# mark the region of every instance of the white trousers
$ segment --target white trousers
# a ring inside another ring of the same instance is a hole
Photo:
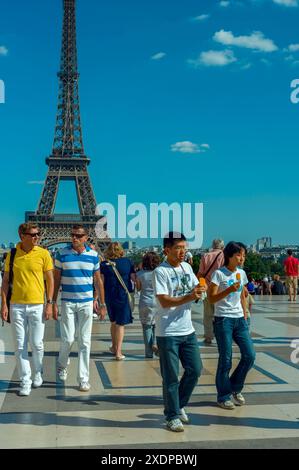
[[[75,333],[77,330],[78,354],[78,373],[77,378],[79,383],[89,381],[89,362],[90,358],[91,336],[93,317],[93,301],[80,303],[62,301],[61,306],[61,319],[60,324],[61,344],[58,362],[61,367],[66,368],[70,352],[75,339]]]
[[[45,322],[43,313],[44,309],[44,304],[11,304],[10,309],[11,323],[15,344],[15,352],[19,376],[20,381],[24,385],[31,385],[31,369],[28,354],[28,340],[32,351],[33,373],[42,373],[42,364],[44,352],[44,345],[43,341],[45,328]]]

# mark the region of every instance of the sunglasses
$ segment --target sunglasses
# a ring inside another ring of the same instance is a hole
[[[40,232],[34,233],[26,233],[28,232],[24,233],[24,235],[28,235],[32,237],[32,238],[36,237],[40,237],[41,233]]]
[[[71,236],[73,238],[78,238],[80,239],[86,236],[86,234],[80,234],[72,233]]]

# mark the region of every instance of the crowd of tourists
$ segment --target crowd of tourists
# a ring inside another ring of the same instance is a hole
[[[125,332],[125,326],[133,322],[134,290],[139,292],[139,315],[142,326],[145,354],[148,359],[159,357],[163,391],[164,411],[167,429],[179,433],[190,420],[185,409],[201,374],[202,364],[197,338],[191,316],[192,302],[203,302],[204,344],[211,345],[215,337],[218,348],[218,362],[216,374],[217,404],[228,411],[238,406],[246,405],[242,392],[247,374],[254,364],[255,352],[250,333],[250,316],[256,288],[254,279],[247,276],[243,268],[247,251],[244,243],[231,241],[225,246],[221,239],[213,240],[212,249],[202,257],[197,275],[193,271],[191,253],[187,251],[187,242],[183,233],[169,232],[163,240],[164,260],[156,253],[150,251],[144,255],[141,267],[137,272],[132,263],[126,256],[121,244],[117,242],[110,243],[104,254],[100,255],[88,241],[88,234],[83,225],[74,225],[70,234],[71,244],[60,250],[56,250],[54,261],[48,250],[39,246],[40,230],[36,224],[24,223],[19,226],[20,243],[8,253],[5,262],[1,293],[1,314],[3,321],[10,321],[15,344],[15,353],[20,383],[19,396],[29,396],[33,388],[41,387],[43,383],[43,364],[45,323],[52,318],[60,323],[60,345],[57,374],[59,382],[67,382],[70,351],[76,339],[78,346],[77,380],[80,392],[90,391],[89,372],[92,325],[94,312],[103,320],[108,315],[110,322],[111,344],[109,351],[117,361],[124,361],[123,343]],[[296,300],[298,272],[298,260],[289,253],[285,266],[291,301]],[[237,366],[231,374],[233,341],[239,348],[241,357]],[[180,362],[184,371],[180,381],[178,376]],[[32,352],[32,365],[29,360],[28,343]]]

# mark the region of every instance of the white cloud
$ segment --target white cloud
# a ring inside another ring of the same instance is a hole
[[[4,46],[0,46],[0,57],[1,55],[6,56],[8,53],[8,49]]]
[[[209,144],[196,144],[189,141],[182,141],[171,145],[171,151],[173,152],[188,153],[192,154],[199,153],[203,153],[208,149],[210,148]]]
[[[292,52],[298,51],[299,49],[299,44],[291,44],[288,46],[288,50]]]
[[[220,1],[219,5],[222,7],[228,7],[230,5],[230,1],[226,0],[221,0],[223,1]]]
[[[271,66],[272,65],[271,61],[270,61],[267,59],[263,58],[259,61],[262,61],[260,62],[267,66]]]
[[[202,66],[225,66],[231,64],[237,60],[234,55],[233,51],[229,50],[220,51],[214,50],[208,50],[210,51],[205,51],[201,53],[199,57],[195,60],[190,60],[187,62],[196,68]]]
[[[46,182],[43,180],[30,180],[32,181],[27,181],[27,184],[34,185],[42,185]]]
[[[252,63],[246,63],[245,65],[241,66],[241,70],[247,70],[251,68],[252,67]]]
[[[160,53],[157,53],[152,56],[151,57],[152,60],[160,60],[166,56],[166,53],[162,52],[158,52]]]
[[[297,7],[298,5],[298,0],[273,0],[273,2],[279,5],[282,5],[288,7]]]
[[[193,18],[193,21],[200,22],[207,20],[210,16],[209,14],[204,14],[197,16]]]
[[[262,32],[258,31],[253,32],[250,36],[234,36],[231,31],[226,31],[222,29],[214,34],[213,39],[215,41],[228,46],[236,46],[241,47],[258,50],[264,52],[272,52],[278,50],[278,48],[272,40],[265,38]]]

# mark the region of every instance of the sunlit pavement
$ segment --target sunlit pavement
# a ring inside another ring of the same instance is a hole
[[[161,381],[158,359],[145,359],[141,327],[136,310],[134,324],[127,327],[123,352],[126,356],[126,360],[118,362],[109,352],[109,321],[94,320],[90,374],[91,389],[88,394],[78,391],[76,346],[74,346],[68,371],[68,377],[65,385],[57,381],[56,372],[59,343],[59,324],[53,321],[47,323],[45,341],[44,382],[41,388],[33,389],[29,397],[17,396],[18,384],[10,326],[6,325],[0,329],[0,336],[5,350],[0,357],[0,410],[0,448],[9,448],[183,448],[299,448],[299,370],[295,348],[291,346],[292,340],[299,339],[299,304],[288,302],[285,296],[266,296],[256,298],[251,323],[252,334],[257,354],[255,366],[249,373],[244,391],[247,404],[230,411],[221,409],[216,405],[215,372],[217,361],[217,346],[203,347],[202,336],[203,331],[201,306],[194,306],[193,317],[204,367],[203,373],[195,390],[187,410],[191,418],[191,425],[185,425],[185,433],[174,433],[166,430],[163,415],[163,404],[161,398]],[[234,347],[234,365],[239,358],[238,350]]]

